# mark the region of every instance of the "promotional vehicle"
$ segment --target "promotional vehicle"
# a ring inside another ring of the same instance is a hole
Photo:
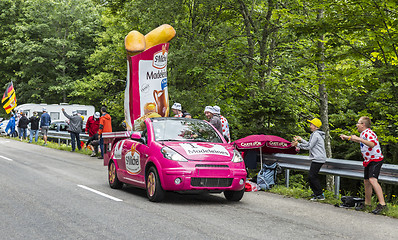
[[[129,136],[128,132],[119,132],[103,133],[104,143],[106,147],[104,157],[104,165],[108,167],[108,179],[110,187],[115,189],[122,188],[124,183],[130,184],[140,188],[146,189],[147,196],[151,202],[161,201],[164,197],[166,191],[189,192],[198,192],[205,191],[213,193],[223,193],[227,200],[238,201],[243,197],[245,181],[247,174],[243,160],[239,153],[232,145],[228,144],[218,131],[206,121],[194,119],[161,117],[145,119],[143,131],[134,132]]]

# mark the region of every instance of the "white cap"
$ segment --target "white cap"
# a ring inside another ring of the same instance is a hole
[[[94,117],[95,118],[97,119],[100,118],[100,113],[99,112],[95,112]]]
[[[72,115],[77,115],[77,111],[75,110],[73,110],[72,113]]]
[[[174,103],[172,107],[172,109],[180,110],[181,112],[182,108],[180,103]]]
[[[213,108],[216,114],[220,114],[220,110],[221,110],[219,106],[215,105],[214,107],[213,105]]]
[[[46,110],[47,109],[43,107],[42,110],[42,112],[45,112]]]
[[[209,112],[213,114],[215,113],[214,108],[211,106],[206,106],[204,112],[204,113]]]

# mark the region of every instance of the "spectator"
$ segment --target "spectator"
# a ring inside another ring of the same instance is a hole
[[[312,133],[308,142],[304,140],[299,136],[295,136],[292,146],[296,146],[301,149],[309,150],[309,156],[312,161],[311,164],[308,178],[310,186],[313,192],[313,196],[311,199],[312,201],[317,200],[325,200],[324,194],[319,179],[318,175],[321,167],[326,161],[326,153],[324,140],[326,134],[318,129],[322,126],[322,122],[317,118],[313,118],[315,119],[309,120],[310,124],[310,129]],[[298,143],[299,140],[302,143]]]
[[[101,114],[99,126],[98,135],[100,136],[100,140],[99,145],[100,143],[101,156],[97,158],[102,159],[103,159],[104,155],[104,143],[102,135],[102,133],[107,132],[112,132],[111,117],[107,112],[107,109],[104,105],[101,109]]]
[[[20,110],[16,110],[15,113],[15,125],[17,128],[17,134],[19,138],[21,135],[21,130],[19,126],[19,121],[21,117],[21,112],[23,112],[23,111],[21,108]]]
[[[43,135],[44,144],[42,145],[46,146],[47,144],[47,138],[49,127],[51,123],[51,118],[49,114],[47,113],[46,108],[43,108],[42,110],[43,114],[41,116],[40,124],[40,128],[41,132]]]
[[[383,162],[384,157],[383,157],[377,135],[370,129],[371,125],[371,121],[369,117],[364,116],[360,117],[356,125],[359,133],[360,131],[360,137],[354,135],[348,136],[343,134],[339,136],[342,140],[346,140],[355,142],[360,143],[360,148],[364,159],[363,164],[364,168],[364,179],[365,201],[364,205],[357,207],[356,210],[364,210],[371,207],[372,188],[374,191],[378,199],[379,203],[372,213],[379,214],[387,209],[383,194],[383,190],[378,182],[378,178]]]
[[[175,115],[173,116],[176,117],[183,117],[182,108],[180,103],[174,103],[172,107],[172,110]]]
[[[40,120],[40,118],[35,110],[32,117],[30,117],[29,121],[31,124],[30,134],[30,138],[29,143],[32,143],[33,139],[33,134],[35,137],[35,142],[39,141],[38,140],[38,132]]]
[[[72,116],[71,116],[66,113],[64,108],[62,108],[62,111],[66,118],[67,117],[68,118],[70,122],[69,125],[69,129],[71,138],[72,152],[74,152],[76,147],[76,144],[79,150],[81,150],[80,134],[82,129],[83,123],[83,119],[78,114],[76,110],[72,111]]]
[[[11,116],[9,120],[5,129],[5,131],[9,136],[14,137],[16,135],[15,128],[15,116],[12,112],[11,115]],[[10,131],[9,133],[7,132]]]
[[[214,108],[211,106],[206,106],[204,112],[204,113],[209,120],[210,124],[212,124],[222,135],[222,128],[221,121],[219,117],[214,115],[215,113]]]
[[[213,106],[213,107],[215,111],[215,115],[219,117],[221,121],[222,127],[222,133],[224,137],[227,141],[229,143],[231,142],[230,135],[229,125],[227,119],[223,116],[222,116],[220,112],[221,110],[219,106]]]
[[[25,139],[26,141],[27,139],[27,130],[29,122],[29,119],[26,117],[24,112],[21,112],[20,114],[21,116],[18,123],[18,127],[20,130],[20,132],[19,137],[21,141]]]
[[[93,151],[91,155],[92,158],[98,154],[98,144],[90,144],[98,140],[98,135],[99,125],[100,113],[96,111],[94,115],[89,117],[86,123],[85,133],[89,135],[89,138],[86,144],[86,146],[92,145],[91,146],[93,147]]]

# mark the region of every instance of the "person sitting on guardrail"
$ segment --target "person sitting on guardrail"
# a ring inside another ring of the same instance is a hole
[[[99,140],[98,135],[99,125],[100,113],[96,111],[94,115],[89,117],[86,123],[85,133],[89,135],[89,138],[86,144],[86,146],[90,146],[91,145],[93,147],[93,151],[91,155],[91,157],[95,157],[98,153],[98,144],[91,144],[94,141],[98,141],[99,144]]]
[[[70,120],[69,127],[70,134],[71,138],[72,152],[74,152],[77,144],[78,149],[81,150],[80,134],[82,127],[83,123],[83,119],[78,115],[77,111],[72,111],[72,116],[71,116],[66,113],[64,108],[62,108],[62,111],[65,116],[66,117]],[[76,143],[75,141],[76,138]]]
[[[313,192],[313,196],[311,199],[312,201],[325,199],[322,187],[321,186],[319,178],[319,172],[322,166],[326,161],[326,153],[324,140],[325,138],[325,134],[323,131],[319,130],[323,123],[317,118],[312,119],[307,121],[310,122],[310,129],[312,133],[308,142],[304,140],[299,136],[295,136],[292,146],[296,146],[301,149],[309,150],[309,156],[312,161],[311,164],[308,178],[310,186]]]
[[[349,136],[342,134],[340,136],[341,139],[355,142],[360,143],[361,151],[364,159],[363,164],[364,168],[364,179],[365,199],[365,203],[355,210],[364,210],[370,208],[371,206],[372,188],[378,197],[379,203],[372,213],[379,214],[387,209],[387,207],[384,198],[383,191],[378,181],[380,170],[383,164],[383,157],[377,135],[370,129],[371,125],[371,119],[366,116],[361,116],[356,124],[358,132],[360,132],[360,137],[353,135]]]

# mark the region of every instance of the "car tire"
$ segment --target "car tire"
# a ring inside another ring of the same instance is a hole
[[[240,201],[243,197],[245,190],[244,188],[243,190],[237,191],[224,191],[224,195],[227,200],[230,201],[236,201],[234,202]]]
[[[157,170],[154,166],[153,166],[149,168],[149,169],[146,176],[146,191],[148,199],[153,202],[159,202],[163,200],[165,196],[165,192],[162,187],[161,184]]]
[[[121,189],[123,186],[123,182],[119,181],[117,174],[116,167],[113,161],[111,160],[108,166],[108,180],[109,184],[112,189]]]

